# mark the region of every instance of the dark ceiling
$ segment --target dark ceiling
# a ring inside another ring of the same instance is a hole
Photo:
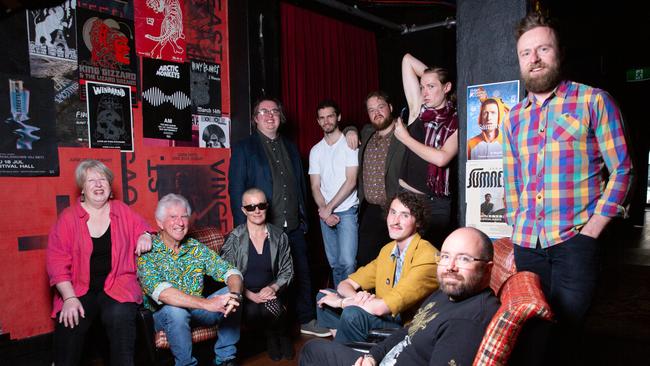
[[[398,33],[401,32],[382,21],[403,27],[421,26],[445,21],[454,18],[456,10],[456,0],[450,0],[325,0],[289,1],[303,7],[310,8],[322,14],[327,15],[356,24],[375,31],[381,31]],[[379,18],[379,20],[369,19],[363,15],[368,15]]]

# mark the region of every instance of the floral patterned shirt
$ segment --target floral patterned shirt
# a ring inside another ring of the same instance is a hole
[[[138,258],[138,277],[145,295],[144,304],[147,309],[155,311],[163,305],[158,296],[166,289],[172,287],[190,295],[201,297],[204,284],[204,276],[208,275],[220,282],[225,282],[229,276],[235,274],[243,278],[240,271],[209,248],[193,238],[187,238],[181,244],[177,254],[167,247],[158,235],[153,237],[153,243],[152,250]]]

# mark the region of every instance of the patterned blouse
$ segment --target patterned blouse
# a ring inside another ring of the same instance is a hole
[[[187,238],[180,246],[179,253],[176,254],[164,244],[158,235],[153,237],[153,246],[150,252],[138,257],[138,277],[145,295],[144,304],[147,309],[155,311],[163,305],[159,300],[159,296],[165,289],[173,287],[189,295],[201,297],[204,284],[204,276],[208,275],[220,282],[225,282],[229,276],[235,274],[243,277],[237,269],[209,248],[193,238]]]

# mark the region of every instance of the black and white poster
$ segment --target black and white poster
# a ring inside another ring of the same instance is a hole
[[[6,75],[0,75],[0,121],[0,176],[57,176],[59,172],[58,154],[55,127],[56,122],[53,101],[53,86],[51,81],[31,78],[26,76],[14,77]]]
[[[77,49],[75,16],[76,0],[66,0],[60,5],[49,8],[26,10],[29,48],[30,55],[37,55],[75,61],[77,60]]]
[[[224,116],[220,117],[204,116],[194,116],[198,117],[199,125],[199,136],[201,137],[199,141],[199,147],[212,148],[230,148],[230,118]]]
[[[189,64],[183,64],[160,60],[144,58],[142,71],[143,127],[144,137],[185,141],[191,141],[192,135],[192,120],[190,90],[190,71]]]
[[[125,152],[133,152],[133,132],[130,87],[120,85],[91,82],[87,82],[86,86],[87,99],[89,139],[91,148],[108,148],[119,149]]]
[[[505,197],[505,192],[503,183],[503,166],[501,160],[493,159],[488,160],[469,160],[466,164],[466,225],[470,227],[474,227],[484,232],[491,238],[509,237],[512,232],[512,227],[507,224],[505,218],[506,214]]]
[[[192,114],[208,116],[221,116],[221,65],[217,64],[200,61],[191,61],[191,73],[190,77],[191,85]]]
[[[87,81],[92,81],[131,86],[132,95],[136,94],[137,81],[137,60],[135,54],[134,32],[133,21],[81,8],[77,8],[78,35],[78,50],[79,78],[82,85],[81,91],[85,92],[83,85]],[[86,99],[82,92],[81,98]]]

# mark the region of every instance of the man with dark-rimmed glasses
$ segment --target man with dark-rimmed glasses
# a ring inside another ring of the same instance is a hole
[[[300,366],[317,365],[358,365],[362,366],[389,365],[471,365],[488,324],[499,307],[499,303],[489,286],[492,265],[493,249],[491,241],[485,234],[474,228],[461,228],[450,234],[444,242],[438,255],[437,276],[441,288],[426,299],[409,325],[392,334],[389,338],[371,348],[367,356],[340,344],[318,340],[308,342],[301,351]]]
[[[274,98],[265,97],[257,101],[253,107],[252,120],[256,130],[249,137],[233,145],[229,171],[229,190],[234,226],[238,226],[247,221],[241,209],[242,205],[241,199],[244,192],[249,188],[256,187],[262,190],[269,201],[267,221],[283,229],[288,236],[295,270],[295,306],[298,319],[301,324],[301,333],[322,336],[329,336],[329,330],[316,327],[315,314],[315,304],[312,292],[307,246],[304,235],[307,229],[307,219],[305,206],[306,198],[306,187],[303,167],[297,146],[279,133],[280,126],[285,120],[280,101]]]

